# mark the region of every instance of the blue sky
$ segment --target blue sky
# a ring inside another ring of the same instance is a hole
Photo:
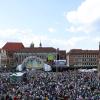
[[[1,48],[6,42],[23,42],[24,46],[29,46],[32,41],[34,43],[36,47],[39,46],[40,41],[41,41],[43,46],[48,46],[67,50],[68,51],[71,49],[75,48],[86,49],[98,49],[98,43],[100,40],[100,28],[99,30],[100,22],[100,15],[99,11],[100,7],[100,0],[0,0],[0,44]]]

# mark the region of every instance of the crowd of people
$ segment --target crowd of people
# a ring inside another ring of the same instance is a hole
[[[67,70],[69,71],[61,72],[52,72],[34,71],[27,71],[26,78],[24,78],[24,80],[13,83],[10,80],[10,76],[11,72],[1,72],[0,75],[0,100],[100,100],[100,81],[98,78],[97,72],[80,72],[77,70]]]

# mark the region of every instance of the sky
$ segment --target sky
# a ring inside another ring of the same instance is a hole
[[[50,47],[59,48],[59,49],[68,51],[71,49],[86,49],[91,50],[98,49],[98,47],[100,39],[100,10],[100,0],[0,0],[0,49],[7,42],[22,42],[27,48],[33,42],[36,48],[37,47],[38,47],[40,42],[41,42],[43,47]]]

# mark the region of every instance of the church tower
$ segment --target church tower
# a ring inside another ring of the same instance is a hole
[[[30,45],[30,48],[34,48],[34,44],[33,41]]]
[[[39,48],[40,47],[42,47],[42,44],[40,40]]]

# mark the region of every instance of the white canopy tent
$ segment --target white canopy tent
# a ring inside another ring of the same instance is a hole
[[[23,69],[21,64],[17,66],[16,69],[18,71],[22,71]]]
[[[17,72],[10,75],[10,82],[13,83],[21,82],[23,79],[24,72]]]
[[[52,69],[50,65],[46,64],[44,64],[43,70],[46,71],[51,71]]]
[[[82,72],[94,72],[98,70],[94,68],[92,69],[80,69],[77,71]]]
[[[11,75],[9,76],[19,76],[17,77],[23,76],[24,73],[20,72],[16,72],[18,73],[14,73]]]

